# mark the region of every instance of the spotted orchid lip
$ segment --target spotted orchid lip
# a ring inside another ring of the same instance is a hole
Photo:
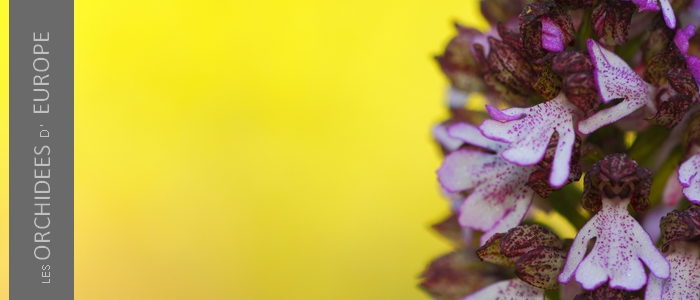
[[[456,123],[448,129],[449,135],[467,144],[483,148],[492,152],[469,149],[461,149],[448,154],[438,172],[438,179],[444,188],[449,192],[471,191],[464,200],[461,207],[459,221],[462,226],[487,232],[481,237],[482,243],[495,233],[505,231],[516,226],[521,221],[528,209],[534,195],[534,191],[526,185],[529,175],[534,172],[536,167],[521,167],[508,162],[501,157],[500,152],[505,148],[505,144],[500,142],[491,140],[483,136],[476,126],[464,123]]]
[[[574,128],[574,116],[579,109],[568,101],[564,94],[560,93],[557,97],[551,100],[530,108],[511,108],[500,111],[491,107],[486,108],[495,120],[485,120],[479,128],[483,135],[491,139],[508,143],[507,148],[502,151],[502,157],[507,161],[520,166],[531,166],[540,162],[544,157],[550,138],[555,131],[559,134],[559,138],[549,180],[550,185],[554,187],[561,187],[567,182],[570,172],[570,162],[576,136]]]
[[[668,263],[654,245],[649,236],[637,221],[632,218],[627,210],[629,199],[619,201],[603,198],[603,205],[601,210],[586,223],[576,236],[567,257],[567,261],[562,272],[559,276],[559,282],[567,283],[575,275],[577,281],[587,290],[593,289],[609,281],[610,287],[628,290],[637,290],[642,288],[647,281],[646,274],[640,260],[644,262],[654,275],[660,278],[667,278],[670,272]],[[597,238],[594,246],[590,253],[586,256],[588,242],[593,238]]]
[[[604,126],[615,122],[633,113],[637,110],[646,106],[654,107],[651,95],[653,88],[647,83],[628,66],[627,63],[615,54],[602,47],[592,39],[588,39],[587,44],[590,56],[594,66],[594,76],[601,99],[605,103],[609,103],[616,99],[624,99],[619,103],[611,107],[599,111],[586,119],[579,122],[578,129],[585,134],[589,134]]]

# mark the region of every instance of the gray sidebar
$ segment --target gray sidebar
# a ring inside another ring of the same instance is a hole
[[[10,108],[9,175],[10,283],[10,300],[74,299],[74,4],[72,0],[10,0],[10,35],[9,90]]]

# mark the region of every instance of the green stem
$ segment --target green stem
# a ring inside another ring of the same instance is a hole
[[[592,14],[593,8],[586,8],[584,12],[584,17],[582,23],[577,32],[576,40],[576,44],[575,46],[577,50],[587,51],[586,40],[589,38],[593,38],[595,37],[592,26],[591,21]]]

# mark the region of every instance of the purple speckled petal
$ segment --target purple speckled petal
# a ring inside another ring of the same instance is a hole
[[[633,0],[631,1],[639,6],[639,12],[645,11],[647,10],[656,11],[660,9],[660,7],[656,4],[657,0]]]
[[[460,140],[449,136],[446,126],[443,124],[439,124],[434,126],[432,130],[433,138],[439,143],[447,150],[451,152],[458,149],[464,143]]]
[[[443,165],[438,172],[439,180],[447,190],[454,192],[464,190],[472,189],[471,194],[463,201],[459,221],[462,226],[484,231],[491,230],[502,219],[516,210],[516,204],[522,202],[528,207],[535,191],[524,185],[535,167],[520,167],[507,162],[498,155],[467,149],[456,151],[447,156]],[[521,214],[515,222],[507,222],[515,226],[523,217],[525,212],[516,212]]]
[[[503,158],[512,163],[523,166],[535,165],[541,161],[544,156],[547,146],[552,135],[556,130],[559,134],[559,140],[549,180],[552,187],[562,187],[568,179],[570,168],[570,160],[575,138],[575,132],[573,122],[573,117],[577,109],[574,105],[568,102],[564,94],[561,93],[555,98],[530,108],[513,108],[500,112],[509,115],[525,115],[522,119],[512,120],[505,123],[493,120],[485,120],[479,128],[483,134],[489,138],[509,143],[508,148],[502,152]]]
[[[547,15],[540,17],[542,28],[542,47],[547,50],[553,52],[562,52],[565,48],[565,43],[566,41],[562,29],[553,22]]]
[[[693,56],[686,56],[686,61],[688,69],[688,70],[693,76],[699,87],[700,85],[700,58]]]
[[[683,192],[686,197],[691,201],[695,203],[700,203],[700,175],[700,153],[693,156],[683,163],[680,167],[678,171],[678,179],[680,183],[683,187]]]
[[[696,243],[674,242],[666,255],[666,257],[671,267],[671,273],[668,279],[661,279],[651,274],[645,295],[645,300],[695,300],[700,299],[700,247]]]
[[[545,296],[545,292],[544,289],[536,288],[517,278],[508,280],[495,283],[465,297],[461,300],[482,300],[486,299],[493,300],[543,300]]]
[[[530,191],[523,191],[524,195],[524,199],[529,199],[529,201],[522,200],[518,201],[515,201],[515,205],[509,210],[495,226],[485,232],[480,238],[480,245],[483,245],[492,236],[497,233],[503,233],[514,227],[518,226],[526,214],[531,204],[534,193],[533,189],[527,189]],[[465,209],[472,210],[474,209],[470,207]],[[472,214],[480,212],[475,210]]]
[[[695,26],[691,24],[684,28],[677,30],[673,40],[676,45],[682,54],[686,55],[689,48],[689,39],[695,35]]]
[[[655,275],[660,278],[667,278],[669,274],[669,264],[658,251],[648,235],[642,228],[629,214],[627,208],[630,199],[618,200],[602,199],[603,207],[578,233],[571,247],[566,264],[558,279],[562,282],[568,282],[575,273],[576,279],[587,290],[593,289],[610,280],[609,287],[628,290],[637,290],[643,287],[647,280],[643,266],[640,260],[644,262]],[[590,254],[584,258],[588,241],[594,237],[598,237]]]
[[[659,0],[659,1],[664,19],[666,24],[669,28],[674,29],[676,26],[676,18],[672,7],[668,0]]]
[[[450,136],[462,140],[467,143],[494,151],[496,153],[490,153],[472,149],[461,149],[453,152],[446,156],[444,161],[438,172],[438,179],[446,191],[453,193],[470,190],[470,194],[462,204],[459,220],[460,224],[464,227],[488,232],[482,236],[483,242],[495,232],[504,232],[518,224],[525,215],[534,195],[534,191],[525,185],[531,173],[535,171],[536,167],[521,167],[508,162],[501,157],[500,152],[505,149],[506,144],[488,139],[473,125],[459,122],[448,129]]]
[[[450,137],[457,139],[469,144],[491,150],[496,151],[501,149],[506,146],[496,141],[491,140],[483,136],[477,127],[473,125],[465,123],[457,123],[448,127],[447,132]]]
[[[486,109],[489,114],[495,119],[501,121],[510,121],[520,119],[524,114],[523,109],[519,108],[513,108],[502,111],[495,107],[491,105],[486,105]]]
[[[645,106],[654,107],[651,95],[653,87],[647,83],[638,75],[620,58],[615,54],[605,49],[591,39],[587,39],[588,48],[594,67],[594,75],[602,101],[608,103],[613,100],[623,98],[622,102],[612,107],[600,111],[586,119],[579,122],[579,130],[585,134],[589,134],[598,129],[619,120]]]

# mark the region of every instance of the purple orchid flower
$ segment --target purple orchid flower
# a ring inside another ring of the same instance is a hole
[[[557,97],[551,100],[530,108],[511,108],[501,111],[492,106],[487,106],[487,110],[495,120],[485,120],[479,128],[484,136],[509,144],[500,154],[507,161],[522,166],[530,166],[539,163],[544,157],[550,138],[555,131],[559,134],[559,138],[549,180],[550,185],[554,187],[561,187],[569,180],[570,168],[570,163],[576,135],[574,128],[574,118],[578,110],[576,106],[569,102],[564,93],[560,93]]]
[[[462,140],[466,144],[477,147],[482,149],[459,149],[446,156],[444,161],[438,172],[438,179],[446,191],[453,193],[470,191],[469,195],[463,201],[460,213],[459,221],[462,226],[486,232],[481,238],[482,244],[495,233],[503,232],[518,225],[526,213],[532,201],[534,190],[526,185],[530,174],[535,171],[536,167],[521,167],[510,163],[501,157],[501,153],[508,145],[486,138],[475,126],[464,123],[458,123],[448,128],[448,132],[451,137]]]
[[[694,300],[700,298],[700,246],[697,242],[698,234],[696,226],[700,223],[700,206],[692,205],[682,211],[674,210],[661,219],[661,228],[663,232],[661,249],[671,268],[670,276],[664,279],[651,274],[648,281],[645,296],[645,300],[672,300],[681,299]]]
[[[587,44],[590,56],[594,65],[594,75],[601,99],[605,103],[609,103],[613,100],[623,98],[622,102],[616,105],[598,112],[586,119],[579,122],[578,129],[585,134],[589,134],[598,129],[604,126],[615,122],[631,114],[641,108],[646,107],[653,112],[657,111],[653,102],[653,94],[655,90],[651,85],[647,83],[628,66],[626,62],[612,52],[602,47],[591,39],[587,39]]]
[[[569,252],[566,264],[559,278],[560,282],[567,283],[575,275],[578,282],[587,290],[591,290],[609,281],[609,287],[627,290],[637,290],[643,287],[647,280],[641,259],[656,277],[664,279],[669,277],[669,264],[656,248],[649,236],[642,227],[629,213],[627,208],[630,203],[636,211],[643,211],[649,208],[648,198],[649,188],[651,184],[651,175],[647,169],[638,167],[637,163],[624,154],[613,154],[605,157],[599,163],[592,166],[585,179],[585,190],[583,196],[584,207],[597,213],[579,230]],[[588,243],[593,237],[598,238],[591,252],[586,256]]]

